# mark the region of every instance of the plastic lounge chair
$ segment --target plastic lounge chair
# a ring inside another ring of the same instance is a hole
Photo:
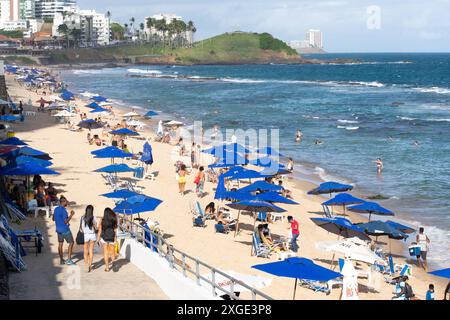
[[[206,225],[203,219],[201,219],[203,218],[199,216],[197,217],[193,220],[193,226],[196,227],[206,227]]]
[[[260,240],[256,237],[255,233],[253,233],[252,242],[253,247],[252,254],[254,253],[257,257],[261,257],[268,258],[270,255],[272,251],[272,250],[260,242]]]
[[[328,206],[324,205],[322,205],[323,209],[324,216],[327,218],[333,218],[333,215],[330,210]]]
[[[228,234],[229,232],[228,228],[226,227],[222,224],[215,224],[215,229],[216,233],[221,233]]]
[[[302,287],[310,289],[314,291],[315,292],[325,292],[323,293],[329,294],[331,291],[328,285],[323,285],[318,282],[310,280],[302,279],[298,279],[299,281],[299,285]]]
[[[28,202],[28,207],[27,205],[28,211],[33,211],[34,209],[34,217],[37,218],[39,211],[45,211],[47,219],[48,218],[50,217],[50,208],[46,206],[44,207],[38,207],[38,204],[36,199],[33,199]]]
[[[283,224],[284,220],[284,215],[281,213],[272,212],[271,214],[270,212],[270,214],[272,218],[272,222],[277,222],[275,221],[280,220]]]
[[[214,217],[214,216],[210,214],[206,214],[198,201],[196,201],[194,205],[194,209],[196,213],[206,219],[213,219]]]

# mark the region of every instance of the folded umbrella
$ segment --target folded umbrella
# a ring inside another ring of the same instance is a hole
[[[19,146],[24,146],[29,145],[20,139],[16,137],[11,137],[4,140],[0,141],[0,145],[4,145]]]

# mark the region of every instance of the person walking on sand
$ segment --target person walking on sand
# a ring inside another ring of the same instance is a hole
[[[97,234],[96,236],[97,228],[96,221],[93,213],[95,208],[91,205],[88,205],[85,210],[85,215],[81,219],[80,224],[80,228],[83,234],[84,238],[84,262],[88,272],[91,272],[92,268],[92,264],[94,251],[94,245],[97,239]]]
[[[383,160],[382,162],[381,158],[378,158],[374,161],[372,162],[376,163],[377,169],[378,176],[379,174],[380,176],[382,172],[384,167],[383,166]]]
[[[427,264],[427,256],[428,248],[430,241],[428,237],[424,232],[424,228],[420,226],[419,230],[419,234],[417,234],[416,239],[417,244],[420,246],[420,255],[417,256],[418,264],[420,267],[424,268],[425,272],[428,269]]]
[[[104,260],[105,266],[105,272],[109,272],[110,268],[110,264],[109,262],[111,259],[111,266],[112,268],[115,258],[115,244],[117,239],[116,234],[117,225],[118,225],[116,214],[109,208],[104,209],[104,215],[100,222],[99,221],[97,240],[97,244],[102,243],[103,247]]]
[[[185,193],[186,177],[189,174],[186,168],[186,165],[182,164],[178,172],[178,177],[179,193],[184,196]]]
[[[69,223],[75,213],[72,209],[69,216],[66,208],[68,204],[67,200],[64,196],[60,196],[60,205],[54,209],[53,219],[55,223],[58,240],[58,252],[60,259],[60,264],[74,265],[75,263],[71,260],[74,243],[73,237],[71,232]],[[63,249],[64,239],[68,244],[68,259],[64,261]]]
[[[298,252],[298,248],[297,240],[299,236],[299,225],[297,221],[291,216],[288,216],[287,219],[290,226],[291,227],[287,228],[291,230],[291,236],[290,249],[294,252]]]
[[[203,197],[203,192],[205,180],[204,166],[200,166],[197,174],[195,178],[194,182],[196,185],[196,193],[199,198],[202,197]]]

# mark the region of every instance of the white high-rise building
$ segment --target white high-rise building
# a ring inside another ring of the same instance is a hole
[[[76,7],[76,0],[35,0],[35,12],[36,18],[54,18],[56,13],[62,13]]]
[[[310,47],[317,48],[323,48],[322,36],[322,32],[319,30],[313,29],[309,29],[307,35],[307,40],[309,41]]]

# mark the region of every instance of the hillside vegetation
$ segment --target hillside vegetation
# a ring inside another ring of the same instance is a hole
[[[71,49],[60,52],[52,53],[52,63],[72,63],[103,62],[128,62],[158,64],[231,64],[258,63],[299,63],[301,60],[297,52],[282,41],[274,38],[269,33],[251,33],[236,32],[232,33],[227,33],[204,40],[196,42],[191,48],[181,48],[173,49],[165,47],[156,47],[149,44],[108,47],[99,48]]]

